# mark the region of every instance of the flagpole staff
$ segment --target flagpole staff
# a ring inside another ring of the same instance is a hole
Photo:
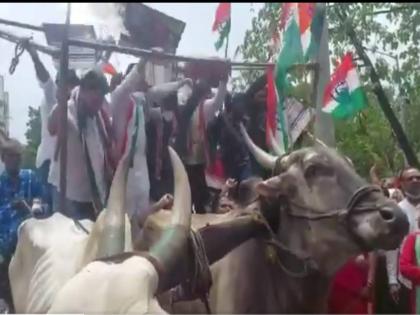
[[[64,212],[68,210],[65,207],[66,196],[67,158],[67,128],[68,124],[67,111],[67,100],[66,93],[67,95],[66,87],[67,83],[68,61],[69,46],[68,41],[69,29],[71,10],[71,4],[67,3],[67,9],[66,22],[64,30],[64,36],[61,49],[60,71],[59,84],[58,86],[59,90],[59,94],[58,105],[61,109],[59,136],[60,146],[60,195],[59,204],[60,210]]]

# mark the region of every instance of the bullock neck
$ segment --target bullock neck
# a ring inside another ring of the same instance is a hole
[[[325,313],[326,298],[328,293],[328,289],[329,279],[318,272],[316,272],[301,278],[292,277],[281,268],[278,264],[270,262],[265,255],[266,244],[264,240],[260,239],[251,239],[243,244],[226,257],[223,265],[218,266],[223,268],[223,277],[231,278],[231,283],[235,283],[234,287],[223,295],[228,306],[223,305],[220,309],[211,310],[214,312],[226,313],[226,310],[232,311],[233,309],[237,313],[266,313],[270,314],[279,313],[283,314],[298,313]],[[234,300],[240,302],[240,304],[235,304]],[[246,264],[242,263],[246,260]]]
[[[306,274],[300,277],[296,277],[284,269],[288,257],[281,256],[279,258],[283,264],[282,266],[269,262],[266,258],[259,263],[266,267],[261,267],[266,273],[266,275],[259,275],[256,281],[255,285],[261,287],[261,291],[265,292],[264,298],[265,308],[264,312],[269,313],[324,313],[328,310],[326,308],[330,282],[332,278],[317,270],[313,270]],[[248,255],[249,259],[257,254],[249,252]],[[264,248],[264,244],[260,244],[261,248]]]

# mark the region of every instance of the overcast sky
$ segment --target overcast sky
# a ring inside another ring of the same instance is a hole
[[[14,44],[0,38],[0,75],[5,76],[5,90],[9,92],[10,108],[10,135],[25,143],[26,124],[28,120],[28,106],[39,107],[42,97],[42,91],[38,86],[32,62],[27,53],[23,54],[13,75],[9,75],[9,66],[14,54]],[[186,27],[179,45],[177,53],[184,55],[223,56],[224,49],[217,53],[214,46],[217,36],[211,30],[217,3],[148,3],[147,5],[185,22]],[[66,5],[62,3],[0,3],[0,18],[36,25],[40,25],[44,22],[51,23],[65,23]],[[232,23],[229,47],[229,57],[232,58],[237,47],[243,40],[245,31],[251,27],[251,21],[263,4],[259,3],[232,3]],[[90,4],[72,4],[72,23],[94,24],[97,32],[113,32],[114,26],[109,23],[110,19],[104,14],[91,14],[101,11],[92,12]],[[0,23],[0,29],[6,29],[18,35],[32,35],[38,43],[46,44],[44,33],[5,26]],[[133,59],[120,55],[113,58],[114,64],[120,70],[125,69],[127,64]],[[55,75],[55,70],[50,57],[40,54],[42,60],[51,74]]]

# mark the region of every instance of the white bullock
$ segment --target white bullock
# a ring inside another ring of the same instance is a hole
[[[9,267],[9,276],[15,311],[19,313],[43,313],[47,312],[58,291],[65,283],[90,262],[97,258],[109,256],[132,250],[132,244],[131,229],[126,210],[127,183],[130,159],[132,158],[130,148],[135,147],[134,154],[134,162],[138,161],[138,156],[144,156],[145,128],[144,116],[142,108],[144,102],[131,108],[133,113],[128,122],[124,123],[126,135],[126,145],[113,181],[106,209],[100,214],[95,223],[89,220],[81,220],[79,224],[73,220],[59,213],[43,220],[31,219],[24,222],[19,228],[17,247]],[[137,185],[142,186],[143,182]]]
[[[160,307],[155,297],[158,289],[170,288],[181,280],[182,276],[176,275],[175,271],[179,269],[179,264],[188,253],[188,242],[191,219],[191,194],[186,172],[181,161],[174,151],[170,147],[169,151],[174,171],[175,192],[171,226],[150,251],[141,253],[125,253],[114,258],[95,261],[90,263],[68,281],[64,285],[58,293],[48,313],[112,313],[116,314],[127,313],[143,314],[148,313],[165,313]]]
[[[71,219],[57,212],[47,219],[40,220],[32,218],[23,222],[18,231],[18,240],[16,250],[9,267],[9,276],[15,311],[19,313],[43,313],[47,312],[59,289],[88,263],[99,257],[104,257],[120,253],[132,249],[131,233],[128,218],[125,213],[124,200],[126,189],[128,167],[127,154],[120,162],[112,184],[107,209],[103,210],[94,224],[91,220],[80,220],[81,226]]]

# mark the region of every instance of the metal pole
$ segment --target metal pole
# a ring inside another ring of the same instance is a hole
[[[243,66],[259,68],[265,69],[268,65],[269,66],[275,65],[272,63],[260,63],[238,62],[231,62],[225,59],[203,58],[199,58],[184,56],[170,54],[162,52],[148,50],[136,48],[126,47],[110,44],[81,40],[69,39],[69,45],[74,46],[90,48],[94,49],[107,50],[124,54],[127,54],[139,57],[151,57],[155,58],[168,59],[181,62],[224,62],[229,63],[233,66]]]
[[[320,3],[321,9],[325,9],[325,16],[318,57],[319,69],[315,78],[316,90],[316,112],[314,128],[314,132],[315,136],[329,146],[334,147],[335,145],[335,138],[334,125],[331,116],[322,111],[324,90],[330,78],[330,62],[328,40],[328,28],[327,9],[325,3]]]
[[[44,28],[41,26],[37,26],[29,24],[12,21],[7,20],[3,19],[0,18],[0,23],[12,26],[14,26],[29,29],[39,31],[44,31]]]
[[[30,41],[30,45],[41,52],[42,52],[51,56],[55,57],[59,56],[60,53],[58,49],[51,47],[38,44],[32,41]],[[25,39],[24,37],[17,36],[7,31],[1,30],[0,31],[0,38],[2,38],[9,41],[14,43],[18,43]]]
[[[60,66],[60,79],[59,83],[60,95],[61,95],[58,101],[59,103],[58,105],[61,109],[61,120],[59,133],[60,149],[60,210],[65,213],[68,210],[65,208],[66,202],[66,195],[67,161],[67,128],[68,124],[67,113],[67,100],[65,96],[66,94],[67,79],[68,65],[68,49],[69,51],[68,39],[70,19],[71,9],[71,5],[69,2],[67,5],[67,10],[66,23],[64,33],[64,37],[62,43]]]

